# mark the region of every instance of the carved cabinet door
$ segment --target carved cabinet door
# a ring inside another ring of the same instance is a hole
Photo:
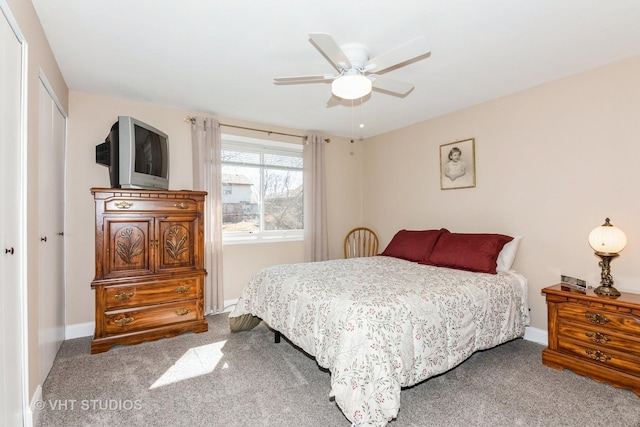
[[[197,253],[199,224],[199,216],[195,215],[178,215],[158,218],[156,223],[157,233],[157,240],[153,247],[157,250],[157,272],[167,272],[181,270],[190,270],[198,268],[198,260],[201,255]]]
[[[154,217],[129,219],[113,217],[104,217],[104,233],[103,252],[104,256],[103,269],[104,278],[112,278],[154,274],[153,250],[152,250],[155,221]]]

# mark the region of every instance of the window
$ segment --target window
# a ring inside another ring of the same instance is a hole
[[[252,241],[267,241],[291,239],[300,240],[303,234],[303,168],[302,145],[227,135],[222,134],[222,215],[223,239],[225,243]]]

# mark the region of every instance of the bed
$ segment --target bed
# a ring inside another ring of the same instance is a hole
[[[527,281],[522,275],[508,268],[500,268],[498,260],[512,238],[506,235],[491,251],[491,256],[470,268],[460,268],[461,253],[466,250],[487,251],[474,245],[465,249],[456,244],[447,244],[453,249],[448,266],[440,265],[437,254],[442,237],[451,233],[434,229],[435,243],[419,254],[414,249],[409,256],[405,253],[409,240],[402,240],[401,251],[391,250],[398,233],[381,256],[273,266],[258,272],[244,290],[235,308],[230,314],[230,322],[245,319],[260,319],[316,359],[317,363],[331,372],[331,396],[350,422],[358,426],[384,426],[399,414],[401,390],[455,367],[476,352],[523,336],[529,320],[527,301]],[[473,271],[482,263],[488,264],[488,271]]]

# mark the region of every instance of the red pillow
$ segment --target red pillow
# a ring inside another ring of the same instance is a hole
[[[497,258],[504,245],[513,239],[513,237],[499,234],[446,233],[439,238],[428,260],[421,263],[437,266],[486,273],[496,274]]]
[[[448,233],[447,229],[433,230],[403,230],[396,233],[392,240],[380,255],[394,257],[416,262],[424,261],[428,259],[440,236],[444,233]]]

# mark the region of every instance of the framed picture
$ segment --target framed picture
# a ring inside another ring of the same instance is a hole
[[[440,177],[442,190],[467,188],[476,187],[475,144],[475,139],[471,138],[442,145],[440,147]]]

